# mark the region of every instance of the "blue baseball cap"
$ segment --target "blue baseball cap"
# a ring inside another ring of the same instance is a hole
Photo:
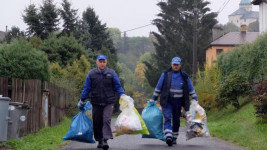
[[[105,55],[101,54],[97,56],[97,60],[107,60],[107,57]]]
[[[177,64],[178,66],[181,62],[181,58],[179,57],[174,57],[172,60],[172,64]]]

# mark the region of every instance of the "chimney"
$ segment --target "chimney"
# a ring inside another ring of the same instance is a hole
[[[216,25],[212,28],[213,40],[214,41],[223,35],[223,30],[221,26],[217,25]]]
[[[247,29],[247,25],[243,24],[245,25],[241,25],[241,31],[242,33],[246,33]]]

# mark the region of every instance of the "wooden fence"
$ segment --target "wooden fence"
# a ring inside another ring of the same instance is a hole
[[[56,86],[56,85],[46,82],[42,82],[39,80],[30,79],[32,80],[25,80],[14,78],[9,82],[8,78],[0,77],[0,94],[4,97],[10,97],[12,102],[19,102],[28,104],[30,108],[27,114],[25,134],[35,133],[39,131],[41,127],[48,126],[53,126],[59,123],[65,113],[67,107],[69,103],[73,98],[72,94],[65,89]]]

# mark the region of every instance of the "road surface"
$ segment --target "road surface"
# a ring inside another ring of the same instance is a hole
[[[113,139],[108,141],[109,145],[109,150],[162,150],[166,149],[171,150],[178,150],[176,149],[185,150],[246,150],[246,148],[237,146],[231,143],[212,137],[205,137],[199,138],[201,137],[191,139],[187,141],[185,139],[185,128],[181,126],[177,142],[177,144],[172,146],[173,147],[168,147],[166,143],[160,140],[155,139],[141,138],[141,135],[123,135],[116,137]],[[60,150],[101,150],[96,148],[97,147],[97,143],[91,144],[78,142],[74,141],[70,141],[68,144],[59,149]],[[114,124],[114,118],[111,123]]]

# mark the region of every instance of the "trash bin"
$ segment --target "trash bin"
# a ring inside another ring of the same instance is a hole
[[[24,136],[24,135],[26,128],[27,112],[29,108],[28,104],[24,103],[14,102],[10,102],[9,107],[9,116],[10,120],[8,122],[8,130],[7,139],[16,139]]]
[[[7,136],[8,120],[8,109],[10,101],[10,98],[8,97],[4,97],[0,96],[0,141],[7,141]]]

